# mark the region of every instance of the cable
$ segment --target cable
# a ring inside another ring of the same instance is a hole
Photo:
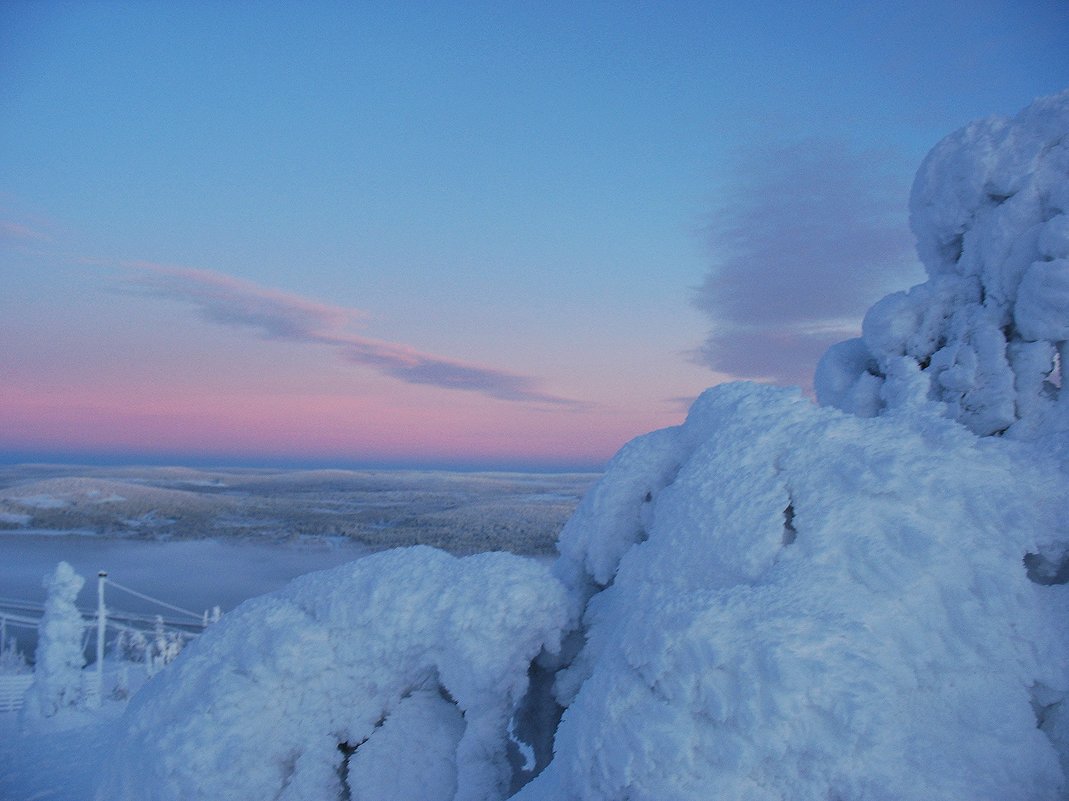
[[[203,613],[194,612],[190,610],[182,608],[144,594],[108,579],[106,584],[126,592],[144,600],[157,604],[161,606],[190,616],[199,621],[203,620]]]

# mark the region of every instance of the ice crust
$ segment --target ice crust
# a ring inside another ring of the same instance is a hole
[[[831,348],[817,372],[819,407],[794,390],[742,383],[717,386],[699,397],[683,425],[641,436],[622,449],[562,531],[552,572],[512,556],[491,554],[459,560],[426,548],[395,551],[298,580],[286,590],[245,604],[190,648],[131,704],[124,734],[99,799],[372,799],[500,799],[529,777],[508,759],[510,728],[526,735],[542,771],[511,796],[518,801],[1024,801],[1069,798],[1069,445],[1069,402],[1059,386],[1069,327],[1069,92],[1039,101],[1013,120],[997,118],[972,125],[941,142],[923,163],[914,186],[911,216],[929,281],[878,302],[867,315],[862,337]]]

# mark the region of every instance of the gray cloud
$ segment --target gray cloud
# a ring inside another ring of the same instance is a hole
[[[758,327],[733,326],[711,334],[699,352],[699,359],[719,371],[743,378],[771,381],[786,385],[807,387],[811,384],[816,363],[827,348],[833,344],[858,334],[855,327],[805,329],[795,326],[781,326],[767,325]]]
[[[126,286],[145,294],[192,304],[201,318],[218,324],[256,329],[262,337],[331,347],[349,362],[369,367],[406,383],[475,392],[501,400],[542,403],[562,407],[583,408],[587,404],[541,392],[532,378],[489,367],[470,364],[421,352],[407,346],[385,342],[349,333],[346,329],[365,315],[358,310],[321,303],[295,294],[281,292],[213,271],[173,267],[140,262],[127,264]]]
[[[127,284],[155,296],[185,301],[193,304],[203,319],[220,324],[257,328],[264,337],[292,340],[320,341],[324,334],[341,329],[352,321],[364,316],[361,312],[321,303],[295,295],[274,290],[213,271],[171,267],[142,262],[127,264],[131,270],[127,278]]]
[[[694,296],[694,304],[711,318],[712,328],[707,340],[696,355],[697,360],[718,371],[742,377],[808,386],[817,359],[828,345],[855,334],[865,309],[890,289],[906,286],[919,276],[906,216],[906,183],[889,169],[889,157],[855,152],[833,141],[812,141],[799,146],[752,153],[739,164],[729,196],[709,226],[709,243],[713,266]]]

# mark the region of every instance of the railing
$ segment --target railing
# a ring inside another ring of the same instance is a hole
[[[23,705],[25,695],[33,681],[33,673],[21,673],[23,674],[0,675],[0,712],[9,712],[18,711]]]
[[[84,620],[86,640],[82,644],[87,647],[92,630],[96,630],[96,666],[95,686],[92,690],[98,700],[102,689],[103,666],[106,634],[109,627],[117,633],[138,634],[156,637],[163,635],[180,636],[183,641],[198,636],[192,629],[202,628],[218,620],[221,614],[219,607],[200,613],[177,606],[109,580],[105,571],[98,573],[97,609],[93,610],[79,608]],[[16,599],[0,598],[0,652],[7,646],[7,626],[37,629],[42,619],[44,604]],[[104,602],[104,590],[106,585],[163,608],[187,616],[187,620],[165,619],[160,615],[148,615],[108,609]],[[33,673],[0,674],[0,712],[17,710],[22,707],[24,694],[33,681]],[[159,668],[145,652],[146,668],[151,672]]]

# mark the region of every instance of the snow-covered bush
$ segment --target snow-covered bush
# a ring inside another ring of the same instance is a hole
[[[13,637],[0,642],[0,675],[5,674],[14,674],[27,673],[30,669],[26,661],[26,657],[19,649],[17,641]]]
[[[113,643],[112,652],[115,658],[121,661],[144,664],[146,673],[150,676],[154,675],[177,658],[188,640],[182,631],[167,630],[162,617],[157,615],[151,639],[145,632],[130,628],[122,628]]]
[[[85,664],[83,648],[84,621],[75,603],[84,581],[67,562],[60,562],[53,574],[44,577],[43,584],[47,592],[43,616],[38,631],[38,642],[35,654],[34,681],[27,695],[24,713],[28,718],[53,716],[62,710],[79,706],[83,699],[83,686],[82,669]]]
[[[157,615],[156,618],[151,646],[146,652],[145,660],[149,668],[149,674],[153,675],[176,659],[186,643],[186,639],[180,631],[166,631],[162,616]]]
[[[931,281],[878,303],[866,318],[863,338],[832,348],[815,381],[822,401],[860,416],[819,408],[784,390],[738,385],[713,389],[695,404],[685,425],[641,437],[624,448],[563,531],[556,571],[583,617],[555,683],[563,714],[550,767],[515,796],[524,801],[680,799],[966,799],[980,801],[1069,797],[1069,634],[1064,553],[1069,546],[1065,432],[1069,427],[1069,393],[1059,395],[1069,321],[1069,217],[1069,92],[1035,104],[1016,119],[980,122],[940,143],[922,166],[913,192],[912,219]],[[1018,442],[976,437],[1009,429]]]
[[[555,652],[566,618],[563,589],[540,564],[507,554],[482,554],[460,559],[430,548],[418,547],[377,554],[335,569],[303,576],[283,591],[246,602],[207,630],[134,698],[127,712],[127,726],[100,791],[101,799],[199,799],[315,801],[338,798],[347,784],[350,798],[399,798],[484,800],[502,798],[510,780],[508,723],[527,690],[529,665],[543,648]],[[416,796],[396,788],[419,788]]]
[[[911,224],[929,281],[904,292],[894,293],[874,305],[865,317],[862,337],[831,347],[818,368],[814,385],[820,402],[866,416],[931,400],[942,404],[943,412],[981,436],[1003,432],[1030,439],[1045,438],[1052,427],[1059,431],[1063,458],[1069,458],[1064,423],[1069,396],[1060,394],[1069,338],[1069,93],[1041,99],[1012,119],[995,117],[972,124],[944,139],[926,158],[916,176],[911,197]]]
[[[148,639],[143,632],[130,628],[122,628],[114,639],[112,647],[112,654],[115,659],[123,662],[146,663],[150,648]]]

